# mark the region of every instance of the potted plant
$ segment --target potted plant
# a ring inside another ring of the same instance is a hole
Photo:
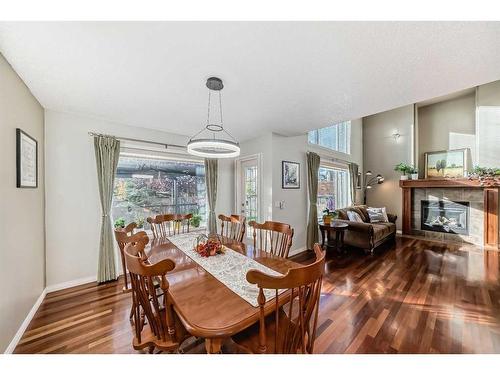
[[[410,175],[411,180],[418,180],[418,169],[412,166],[411,165],[411,169],[408,172]]]
[[[114,227],[117,228],[124,228],[125,226],[125,219],[122,217],[115,220]]]
[[[193,214],[192,219],[191,217],[190,223],[194,228],[198,228],[200,226],[201,220],[201,215],[197,214]]]
[[[136,216],[134,221],[135,221],[136,225],[137,223],[137,228],[143,228],[144,226],[144,221],[145,221],[143,217]]]
[[[323,223],[326,225],[330,225],[331,221],[337,217],[337,213],[334,208],[334,201],[333,197],[329,197],[327,200],[326,204],[326,208],[322,211],[323,213]]]
[[[395,166],[394,170],[399,172],[402,174],[400,178],[402,180],[407,180],[408,178],[408,172],[409,174],[412,169],[413,171],[413,166],[403,162],[401,162]]]

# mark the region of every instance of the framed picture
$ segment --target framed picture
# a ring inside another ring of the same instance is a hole
[[[288,161],[282,161],[282,189],[300,189],[300,163]]]
[[[37,188],[38,184],[38,145],[36,140],[17,127],[16,132],[16,179],[18,188]]]
[[[435,178],[462,178],[467,176],[469,155],[470,155],[470,149],[466,148],[464,149],[448,150],[433,152],[428,152],[424,154],[425,164],[425,177],[430,179]]]

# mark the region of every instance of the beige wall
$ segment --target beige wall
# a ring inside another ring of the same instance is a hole
[[[0,251],[0,352],[4,352],[22,323],[45,287],[44,202],[44,114],[43,109],[16,73],[0,53],[0,198],[0,236],[1,240]],[[16,128],[20,128],[38,141],[38,189],[26,189],[16,188]]]
[[[475,149],[476,145],[475,134],[475,94],[473,93],[465,96],[425,106],[418,109],[418,121],[419,167],[420,177],[424,178],[424,152],[437,151],[451,149],[470,148],[474,164],[475,162]]]
[[[388,213],[398,214],[397,227],[401,230],[401,211],[402,199],[399,184],[400,173],[393,170],[394,166],[400,162],[412,163],[412,154],[414,115],[414,105],[409,105],[363,118],[363,167],[365,171],[371,170],[373,174],[381,173],[385,178],[384,183],[376,186],[367,192],[367,204],[378,207],[386,207]],[[397,131],[401,136],[396,141],[392,136]]]
[[[500,80],[492,83],[486,84],[478,87],[477,92],[477,121],[476,125],[477,153],[476,157],[478,165],[486,167],[500,167]]]

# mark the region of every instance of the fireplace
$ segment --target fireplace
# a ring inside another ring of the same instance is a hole
[[[423,230],[456,234],[465,235],[469,235],[469,202],[460,202],[444,200],[433,201],[425,200],[421,200],[421,229]]]

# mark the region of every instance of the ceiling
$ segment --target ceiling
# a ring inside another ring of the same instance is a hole
[[[44,107],[53,110],[83,114],[129,125],[163,130],[191,136],[206,123],[207,97],[206,79],[214,75],[224,79],[223,106],[225,127],[240,140],[252,138],[266,131],[272,131],[286,135],[298,134],[339,121],[357,118],[500,79],[500,22],[62,22],[34,23],[0,22],[0,50]]]

